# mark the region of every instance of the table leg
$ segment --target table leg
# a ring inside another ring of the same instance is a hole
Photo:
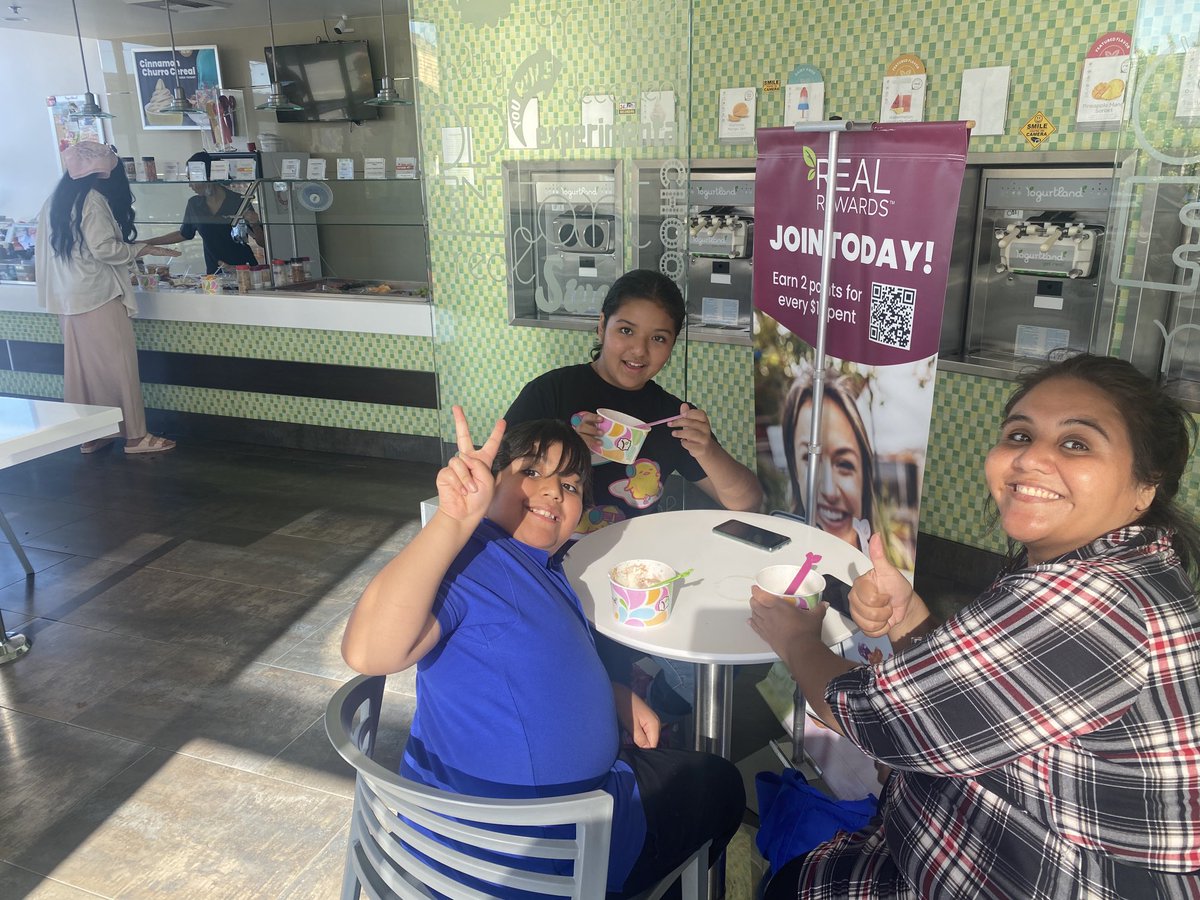
[[[805,698],[798,685],[793,696],[792,740],[791,761],[793,768],[800,769],[805,762],[804,739],[804,731],[806,715]]]
[[[16,535],[4,514],[0,509],[0,528],[8,540],[24,569],[27,575],[33,575],[34,571]]]
[[[730,755],[732,681],[730,667],[722,664],[697,664],[698,672],[694,710],[695,716],[695,726],[694,745],[695,749],[714,753],[728,759]]]
[[[29,640],[22,634],[6,632],[3,620],[2,612],[0,612],[0,665],[13,661],[28,652],[31,646]]]
[[[732,667],[718,664],[697,664],[697,675],[694,711],[695,719],[694,749],[714,753],[728,759],[730,755],[730,746],[732,701]],[[708,897],[712,900],[721,900],[725,892],[725,855],[721,854],[708,871]]]

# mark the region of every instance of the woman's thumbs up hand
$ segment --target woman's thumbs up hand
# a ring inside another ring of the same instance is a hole
[[[893,566],[886,557],[881,536],[877,533],[871,536],[869,544],[869,554],[873,564],[873,569],[855,580],[849,595],[851,616],[860,629],[868,636],[875,637],[888,633],[889,628],[904,621],[914,594],[912,586],[900,571]]]

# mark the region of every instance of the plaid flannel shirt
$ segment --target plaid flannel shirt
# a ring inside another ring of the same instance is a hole
[[[800,880],[800,897],[1073,898],[1200,897],[1200,616],[1195,593],[1164,531],[1132,525],[1042,565],[1019,564],[924,641],[876,667],[861,667],[831,681],[826,696],[846,734],[869,754],[894,768],[882,801],[880,830],[840,837],[810,853]]]

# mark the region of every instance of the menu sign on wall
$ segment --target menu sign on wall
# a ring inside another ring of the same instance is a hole
[[[208,104],[216,105],[221,85],[216,46],[195,46],[148,50],[132,50],[133,70],[143,128],[167,130],[201,130],[210,128]],[[193,106],[193,111],[185,113],[165,111],[172,103],[176,83]]]
[[[883,79],[881,94],[880,122],[923,122],[923,109],[927,83],[927,75],[923,61],[912,52],[898,55],[888,66]]]
[[[1130,61],[1132,42],[1130,35],[1122,32],[1110,32],[1098,38],[1089,49],[1082,68],[1076,118],[1076,123],[1083,130],[1103,130],[1117,128],[1121,121],[1129,93]]]

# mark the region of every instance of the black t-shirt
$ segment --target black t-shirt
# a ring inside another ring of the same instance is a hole
[[[634,463],[627,466],[593,457],[592,484],[594,506],[581,521],[578,533],[586,533],[613,522],[655,511],[662,497],[667,478],[677,470],[687,481],[697,481],[707,477],[703,469],[685,448],[669,426],[665,424],[651,429]],[[509,426],[541,418],[550,418],[569,421],[576,412],[594,412],[600,408],[614,409],[648,422],[679,413],[681,401],[652,381],[639,390],[631,391],[616,387],[603,380],[588,363],[561,368],[544,374],[526,384],[504,417]]]
[[[242,264],[255,265],[257,261],[251,248],[232,239],[231,232],[232,223],[243,198],[235,192],[223,189],[224,197],[216,213],[210,213],[205,197],[197,195],[188,201],[179,231],[185,239],[190,240],[198,232],[202,240],[207,274],[214,274],[222,262],[234,266]]]

